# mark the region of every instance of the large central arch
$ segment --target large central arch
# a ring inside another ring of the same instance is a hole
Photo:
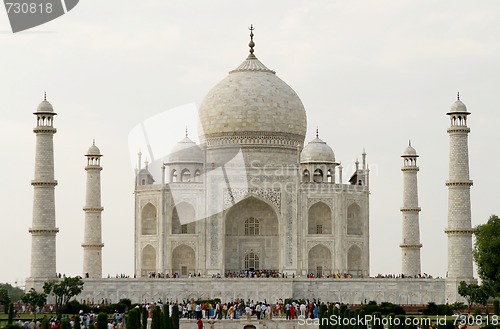
[[[250,196],[230,208],[227,212],[225,218],[225,268],[226,272],[238,272],[242,270],[279,270],[279,221],[278,216],[274,208],[264,201],[252,196]],[[249,259],[253,260],[257,259],[259,261],[249,261]]]

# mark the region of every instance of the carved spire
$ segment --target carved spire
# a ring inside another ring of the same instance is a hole
[[[253,25],[252,23],[249,29],[250,31],[250,41],[248,45],[249,45],[250,49],[249,51],[250,53],[248,57],[249,58],[255,58],[254,51],[253,47],[254,49],[255,44],[253,40],[253,35],[254,37],[253,31],[255,28],[254,29]]]

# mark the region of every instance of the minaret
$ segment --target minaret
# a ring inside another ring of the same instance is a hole
[[[418,156],[416,151],[411,145],[409,141],[409,145],[404,152],[402,156],[403,160],[403,166],[401,170],[403,173],[403,205],[400,210],[402,213],[402,242],[400,245],[402,252],[402,273],[406,276],[416,276],[421,274],[421,269],[420,250],[422,246],[420,242],[419,223],[419,213],[421,209],[418,205],[418,197],[417,174],[419,170],[417,163]]]
[[[37,120],[36,126],[33,130],[36,136],[35,171],[34,178],[31,183],[34,189],[32,226],[29,230],[32,236],[31,263],[31,279],[56,278],[56,235],[59,230],[55,226],[55,187],[58,183],[54,178],[54,169],[53,136],[57,131],[53,126],[53,119],[56,114],[52,106],[46,99],[46,94],[43,101],[38,106],[37,110],[34,114]]]
[[[86,154],[87,162],[85,169],[87,173],[86,200],[85,206],[83,209],[85,213],[85,218],[84,241],[82,245],[84,253],[83,270],[83,278],[102,278],[102,249],[104,245],[102,242],[101,223],[101,215],[103,208],[101,205],[101,190],[100,173],[102,169],[100,162],[102,156],[99,149],[94,142]]]
[[[470,193],[470,188],[473,183],[469,178],[468,137],[470,130],[467,125],[467,117],[470,113],[467,110],[466,106],[460,101],[459,94],[456,101],[452,104],[451,109],[447,114],[450,118],[450,126],[447,130],[450,137],[449,166],[449,179],[445,182],[448,189],[448,225],[445,231],[448,237],[448,267],[447,278],[457,280],[473,280],[472,238]]]

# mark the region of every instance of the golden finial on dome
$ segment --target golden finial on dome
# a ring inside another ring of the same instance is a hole
[[[250,40],[249,45],[250,49],[249,51],[250,53],[248,57],[250,58],[254,58],[256,56],[252,53],[254,53],[254,49],[255,44],[253,40],[253,35],[254,37],[253,31],[255,28],[254,29],[253,25],[252,23],[249,29],[251,31],[250,34]]]

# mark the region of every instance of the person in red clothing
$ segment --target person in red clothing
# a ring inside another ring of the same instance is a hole
[[[203,329],[203,322],[201,318],[198,318],[197,322],[198,328],[199,329]]]
[[[204,319],[206,317],[207,305],[208,304],[204,303],[202,305],[202,318]],[[208,319],[208,316],[207,317]]]
[[[296,311],[295,306],[293,303],[290,308],[290,316],[292,320],[295,318],[295,313]]]

